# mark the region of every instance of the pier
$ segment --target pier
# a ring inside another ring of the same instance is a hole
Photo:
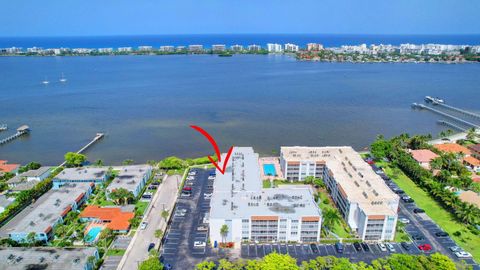
[[[0,124],[0,131],[4,131],[8,129],[8,128],[7,124]]]
[[[83,153],[85,150],[91,146],[104,137],[105,134],[103,133],[97,133],[95,137],[87,144],[84,146],[79,150],[75,153],[79,154]],[[65,165],[66,162],[64,161],[60,166],[60,167]]]
[[[431,107],[421,104],[413,103],[412,106],[412,108],[417,109],[425,109],[433,112],[443,116],[447,118],[451,119],[464,125],[478,129],[480,128],[478,125],[465,120],[461,119],[457,117],[446,113]]]
[[[437,123],[441,125],[447,126],[460,131],[464,132],[468,129],[463,128],[458,125],[454,124],[453,123],[442,120],[438,120]]]
[[[30,130],[29,126],[25,125],[22,125],[22,126],[18,128],[16,133],[6,138],[0,140],[0,145],[2,145],[14,140],[18,138],[23,135],[27,134],[31,131]]]
[[[431,103],[434,105],[439,106],[449,110],[454,111],[459,113],[476,119],[480,119],[480,115],[476,113],[471,112],[458,108],[442,103],[434,102]]]

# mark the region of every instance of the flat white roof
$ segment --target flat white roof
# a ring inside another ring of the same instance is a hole
[[[258,154],[254,153],[253,148],[249,147],[235,147],[225,173],[223,175],[217,170],[213,194],[211,200],[210,218],[227,219],[243,218],[247,219],[253,216],[276,216],[283,218],[299,219],[303,216],[320,216],[321,212],[314,200],[310,188],[304,187],[294,187],[272,188],[263,189],[260,174],[260,167],[258,161]],[[225,159],[226,154],[222,154],[222,160]]]
[[[153,168],[149,165],[132,165],[128,166],[114,166],[112,169],[118,171],[118,173],[111,183],[107,188],[108,190],[112,190],[120,188],[123,188],[129,191],[133,192],[141,181],[143,181],[144,176]]]
[[[347,146],[333,147],[314,147],[294,146],[292,147],[281,147],[281,156],[287,162],[324,162],[329,171],[334,177],[341,190],[351,203],[357,203],[364,212],[368,215],[396,215],[399,197],[388,187],[380,176],[376,174],[373,170],[352,147]]]
[[[72,181],[79,180],[77,181],[85,180],[100,179],[104,178],[108,171],[108,167],[81,167],[77,168],[66,168],[56,176],[55,177],[54,179],[67,180]]]

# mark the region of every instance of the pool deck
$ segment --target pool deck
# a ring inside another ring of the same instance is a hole
[[[84,238],[85,238],[90,230],[91,229],[95,227],[100,227],[101,229],[102,230],[106,228],[106,227],[107,226],[100,222],[90,222],[87,226],[84,231]],[[101,232],[99,232],[95,239],[89,242],[88,244],[92,244],[97,242],[98,239]]]
[[[279,157],[261,157],[263,158],[259,158],[259,163],[260,167],[261,175],[262,180],[267,180],[280,179],[284,179],[283,174],[281,170],[280,164]],[[273,164],[275,168],[276,176],[272,176],[266,175],[264,173],[264,169],[263,165],[266,164]]]

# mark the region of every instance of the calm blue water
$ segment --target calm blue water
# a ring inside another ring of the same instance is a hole
[[[268,43],[292,43],[304,46],[308,43],[312,42],[321,43],[328,47],[344,45],[369,44],[388,44],[397,45],[404,43],[424,44],[428,43],[480,45],[480,35],[415,35],[411,36],[397,35],[351,35],[305,34],[248,34],[218,35],[168,35],[134,36],[80,37],[0,37],[0,48],[5,47],[20,47],[25,48],[37,46],[37,47],[50,48],[66,47],[75,48],[77,47],[84,48],[118,47],[129,46],[135,47],[143,45],[158,47],[162,45],[172,45],[176,46],[194,44],[201,44],[208,48],[213,44],[222,44],[231,45],[238,44],[242,45],[257,44],[264,46]]]
[[[360,150],[370,144],[377,134],[396,135],[403,132],[437,134],[444,128],[435,124],[439,117],[431,113],[411,110],[410,103],[422,101],[425,95],[444,97],[447,103],[480,112],[478,97],[480,81],[480,64],[449,65],[445,64],[362,64],[301,62],[287,56],[273,55],[237,55],[228,58],[206,55],[178,55],[172,56],[39,57],[0,57],[0,123],[6,123],[13,128],[26,123],[33,129],[30,135],[0,147],[0,158],[23,163],[34,160],[53,165],[63,160],[64,153],[77,150],[94,137],[96,132],[104,132],[108,135],[86,153],[91,161],[102,158],[106,163],[119,163],[128,157],[138,162],[174,155],[182,157],[202,156],[213,152],[209,143],[188,125],[200,125],[213,135],[224,152],[231,145],[252,146],[263,155],[270,155],[282,145],[351,145]],[[57,81],[63,72],[68,81],[65,85]],[[52,82],[46,86],[40,83],[46,78]],[[0,138],[14,131],[0,132]]]
[[[273,164],[263,164],[263,170],[265,175],[273,176],[277,175],[276,174],[275,168]]]

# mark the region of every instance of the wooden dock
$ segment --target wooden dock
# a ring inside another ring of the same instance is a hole
[[[10,136],[0,140],[0,145],[2,145],[12,141],[22,136],[23,135],[27,134],[30,132],[30,128],[26,125],[22,125],[22,126],[18,128],[16,133]]]
[[[421,104],[413,103],[412,106],[412,108],[417,109],[425,109],[433,112],[443,116],[461,124],[478,129],[480,129],[480,126],[476,124],[462,119],[457,117],[441,111],[431,107]]]
[[[103,133],[97,133],[95,137],[88,143],[75,153],[79,154],[83,153],[83,152],[98,141],[103,138],[105,134]],[[60,163],[60,167],[65,165],[66,162],[64,161],[61,165]]]
[[[447,121],[442,120],[438,120],[437,123],[441,125],[447,126],[454,129],[464,132],[468,129],[466,129],[460,126]]]

